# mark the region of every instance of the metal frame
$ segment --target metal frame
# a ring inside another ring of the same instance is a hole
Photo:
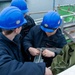
[[[70,33],[69,34],[70,31],[69,29],[69,32],[68,31],[65,30],[68,28],[72,29],[70,28],[75,27],[75,21],[70,22],[66,23],[64,23],[64,18],[70,16],[75,16],[75,14],[70,14],[72,15],[68,15],[62,16],[63,21],[61,27],[62,32],[68,36],[74,43],[75,41],[75,39],[73,35],[71,34],[75,34],[75,33],[70,34]]]

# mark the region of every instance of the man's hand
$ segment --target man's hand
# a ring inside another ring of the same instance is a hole
[[[28,49],[29,51],[32,56],[35,56],[40,54],[40,51],[38,49],[31,47]]]
[[[45,75],[53,75],[51,70],[48,68],[46,68],[45,71]]]
[[[55,53],[47,49],[45,49],[42,53],[43,56],[46,57],[54,57],[55,55]]]

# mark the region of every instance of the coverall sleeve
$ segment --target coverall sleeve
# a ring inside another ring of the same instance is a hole
[[[28,48],[31,47],[33,47],[34,37],[34,31],[32,27],[31,30],[29,32],[25,37],[23,41],[23,46],[25,51],[28,52]]]
[[[67,42],[63,34],[61,34],[61,36],[59,38],[59,48],[63,48],[67,43]]]
[[[67,43],[66,38],[65,37],[62,33],[61,29],[59,28],[57,32],[58,42],[58,48],[63,48],[65,44],[66,46]]]
[[[38,63],[38,64],[31,62],[24,62],[24,63],[17,60],[11,57],[7,52],[0,50],[0,75],[44,75],[45,71],[45,64],[43,63]]]

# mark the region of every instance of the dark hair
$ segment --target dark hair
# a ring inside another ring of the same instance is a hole
[[[2,29],[2,32],[6,33],[4,34],[7,35],[11,34],[14,30],[15,29],[10,30]]]

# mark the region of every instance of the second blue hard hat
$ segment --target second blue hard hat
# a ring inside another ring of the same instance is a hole
[[[27,4],[25,0],[12,0],[10,5],[13,6],[15,6],[19,8],[22,12],[22,13],[26,13],[29,12],[28,7],[27,9]]]
[[[49,11],[51,12],[46,13],[44,17],[43,16],[43,20],[41,24],[41,29],[46,32],[54,32],[54,30],[56,30],[61,24],[62,20],[60,16],[57,12],[53,11]]]
[[[12,6],[8,7],[7,7],[2,10],[0,14],[0,28],[8,30],[11,30],[17,28],[21,26],[25,23],[27,23],[26,19],[24,19],[24,17],[20,9],[16,7]]]

